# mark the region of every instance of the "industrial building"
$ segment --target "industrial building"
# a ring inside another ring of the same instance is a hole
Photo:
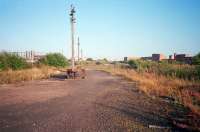
[[[161,61],[167,58],[162,54],[152,54],[152,61]]]
[[[169,58],[166,58],[165,55],[161,54],[152,54],[152,56],[138,58],[130,57],[124,57],[124,61],[126,62],[130,60],[140,59],[148,61],[158,61],[156,62],[164,60],[171,62],[176,61],[181,62],[187,64],[192,64],[192,57],[194,57],[188,54],[178,54],[174,53],[173,55],[169,55]]]
[[[174,53],[174,55],[170,55],[169,58],[169,60],[174,60],[180,62],[186,63],[187,64],[191,64],[192,62],[192,56],[188,54],[178,54]]]
[[[27,62],[32,63],[36,62],[43,57],[45,56],[41,53],[33,51],[26,51],[24,52],[8,52],[8,53],[16,55],[21,57],[25,59]]]

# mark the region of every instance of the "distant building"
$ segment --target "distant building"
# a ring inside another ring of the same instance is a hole
[[[141,58],[138,57],[124,57],[124,62],[128,62],[130,60],[136,60]]]
[[[124,57],[124,62],[128,62],[128,57]]]
[[[169,58],[167,58],[162,54],[152,54],[152,56],[146,57],[140,57],[142,58],[134,57],[124,57],[124,62],[128,62],[130,60],[140,59],[150,61],[167,61],[173,63],[171,62],[177,61],[187,64],[192,64],[192,56],[188,54],[178,54],[174,53],[174,55],[169,55]]]
[[[25,59],[27,62],[31,63],[36,62],[40,59],[44,57],[45,56],[40,53],[37,53],[33,51],[26,51],[24,52],[8,52],[8,53],[16,55],[21,57]]]
[[[174,56],[174,60],[188,64],[191,64],[192,62],[192,56],[188,54],[176,54],[175,52]]]
[[[162,54],[152,54],[152,61],[160,61],[164,59],[166,59],[166,57]]]

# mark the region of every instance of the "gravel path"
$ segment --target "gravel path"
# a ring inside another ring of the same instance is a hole
[[[2,85],[0,87],[0,132],[69,132],[105,132],[110,131],[114,132],[133,131],[171,131],[175,130],[168,119],[168,113],[174,109],[166,102],[156,99],[151,99],[137,89],[135,83],[125,80],[120,77],[112,76],[107,73],[99,71],[87,70],[87,79],[65,80],[60,77],[56,77],[46,80],[30,81],[16,84]],[[149,125],[163,126],[167,128],[154,128],[149,128]]]

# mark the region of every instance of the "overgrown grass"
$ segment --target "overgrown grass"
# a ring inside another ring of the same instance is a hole
[[[200,82],[198,81],[183,79],[167,76],[161,74],[157,74],[154,72],[138,72],[137,70],[131,69],[123,68],[120,66],[112,66],[114,65],[106,66],[100,65],[98,66],[94,66],[92,67],[96,69],[105,71],[115,75],[119,75],[124,77],[130,80],[137,82],[138,88],[145,93],[150,96],[166,96],[174,98],[176,101],[182,104],[191,109],[192,112],[197,114],[200,115]]]
[[[10,70],[1,71],[0,74],[0,84],[6,84],[19,82],[24,81],[34,80],[38,79],[42,79],[49,78],[51,74],[55,73],[56,69],[51,67],[46,66],[42,66],[40,67],[35,67],[30,69],[16,70],[8,69]]]
[[[24,81],[39,79],[47,78],[53,73],[56,71],[54,67],[64,68],[69,65],[68,61],[67,60],[62,54],[56,53],[47,54],[44,58],[40,60],[40,62],[31,66],[27,63],[25,59],[24,59],[19,56],[12,54],[4,52],[0,52],[0,84],[4,84],[13,83],[17,82]]]
[[[155,62],[140,60],[131,60],[128,62],[131,67],[132,68],[139,72],[146,72],[155,74],[162,75],[169,77],[175,78],[179,78],[187,80],[200,80],[200,67],[199,65],[195,65],[177,64],[172,64],[165,62]]]

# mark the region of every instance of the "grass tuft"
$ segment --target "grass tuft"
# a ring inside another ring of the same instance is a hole
[[[24,81],[34,80],[38,79],[42,79],[49,78],[51,74],[55,73],[55,69],[52,68],[47,66],[42,66],[39,68],[35,67],[30,69],[16,70],[8,69],[10,70],[2,71],[0,73],[0,84],[6,84],[19,82]]]

